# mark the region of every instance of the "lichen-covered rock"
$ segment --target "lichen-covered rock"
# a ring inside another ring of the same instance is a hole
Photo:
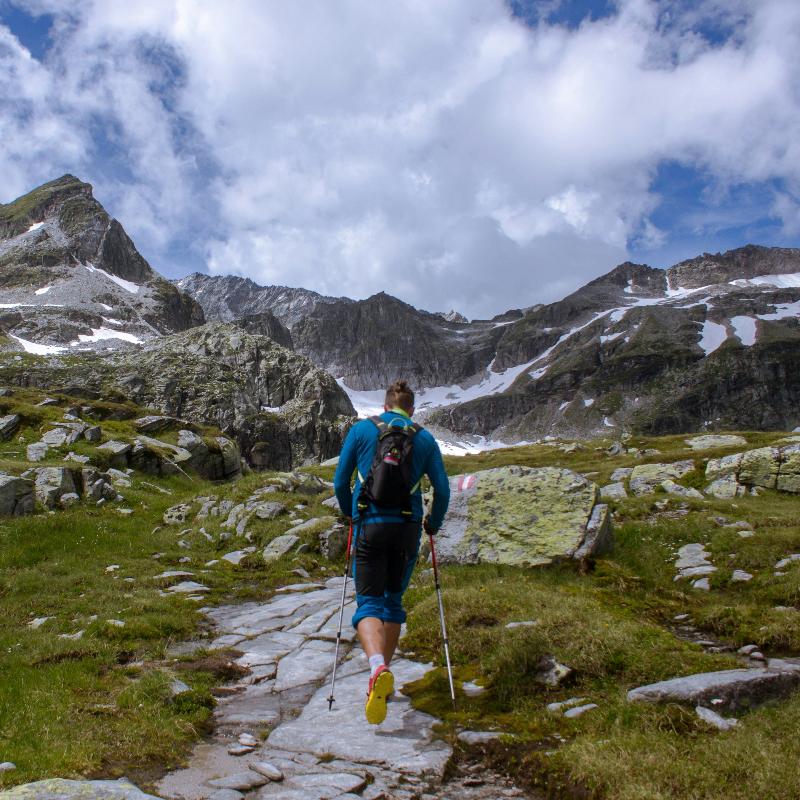
[[[668,464],[660,463],[638,465],[633,470],[630,476],[629,489],[637,496],[653,493],[657,487],[667,480],[677,480],[694,469],[694,461],[687,460]]]
[[[735,480],[738,476],[741,465],[743,453],[732,454],[718,459],[712,459],[708,461],[706,468],[706,478],[712,481],[719,478],[732,478]]]
[[[703,495],[696,489],[689,487],[685,487],[678,484],[671,480],[666,480],[661,483],[661,486],[667,493],[682,497],[696,499],[703,499]]]
[[[735,478],[727,477],[722,477],[713,481],[706,488],[706,493],[717,499],[729,499],[744,494],[746,490],[736,482]]]
[[[301,472],[292,472],[288,473],[280,473],[269,479],[269,484],[275,486],[281,491],[312,495],[318,494],[324,491],[330,490],[331,484],[325,481],[317,476]]]
[[[443,562],[473,563],[486,562],[534,566],[575,557],[582,558],[601,553],[611,542],[610,520],[605,506],[597,506],[598,487],[582,476],[566,469],[508,466],[450,478],[451,505],[443,526],[437,536],[437,554]]]
[[[33,513],[35,504],[34,495],[34,484],[32,480],[8,475],[0,475],[0,516],[20,516]]]
[[[745,452],[742,456],[738,477],[740,483],[753,486],[761,486],[765,488],[776,488],[780,462],[780,452],[778,448],[772,447],[766,447]]]
[[[747,440],[742,436],[726,434],[710,434],[706,435],[699,435],[687,440],[686,443],[694,450],[706,450],[714,448],[741,446],[747,446]]]
[[[188,503],[182,503],[167,509],[164,513],[163,518],[163,522],[168,525],[185,523],[192,509],[193,505]]]
[[[624,484],[620,482],[616,482],[605,486],[600,489],[600,497],[605,500],[609,500],[624,499],[628,497]]]
[[[780,491],[795,493],[800,493],[800,444],[793,444],[781,448],[781,462],[779,472],[776,483],[776,488]]]

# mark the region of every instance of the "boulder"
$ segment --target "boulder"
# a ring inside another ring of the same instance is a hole
[[[87,442],[92,443],[96,443],[100,441],[102,437],[102,431],[100,427],[95,425],[87,428],[84,432],[84,437]]]
[[[71,444],[70,438],[71,434],[70,432],[62,428],[53,428],[45,433],[41,438],[41,441],[52,447],[60,447],[66,444]]]
[[[781,449],[781,461],[779,473],[777,478],[776,487],[779,491],[794,493],[800,493],[800,444],[792,444]]]
[[[715,480],[706,487],[706,493],[717,499],[731,499],[742,494],[746,491],[744,487],[740,486],[734,478],[728,477],[722,477]]]
[[[602,553],[611,543],[611,529],[607,506],[597,504],[598,486],[571,470],[547,467],[539,468],[508,466],[450,478],[451,500],[449,512],[437,537],[437,552],[441,562],[470,563],[486,562],[533,566],[573,558],[584,558]]]
[[[747,485],[774,489],[777,485],[777,479],[780,466],[780,449],[773,447],[766,447],[745,452],[742,456],[738,477],[738,482]]]
[[[80,478],[76,478],[76,471],[66,467],[43,467],[35,470],[35,476],[34,488],[37,500],[48,509],[53,509],[58,506],[63,495],[79,493],[79,487],[83,487]]]
[[[736,435],[714,434],[696,436],[690,439],[686,440],[686,444],[690,446],[693,450],[706,450],[715,448],[745,446],[747,445],[747,441],[744,437]]]
[[[686,498],[697,499],[704,500],[702,493],[693,488],[688,488],[680,485],[671,480],[666,480],[661,483],[661,487],[667,493]]]
[[[18,414],[12,414],[1,417],[0,420],[0,439],[5,440],[9,439],[17,430],[19,428],[20,418]]]
[[[672,702],[706,706],[715,701],[714,705],[732,710],[749,707],[773,698],[785,696],[800,685],[800,665],[777,659],[771,659],[765,667],[750,669],[737,669],[697,674],[664,681],[630,690],[627,696],[629,701],[648,702]]]
[[[192,504],[186,503],[182,503],[169,508],[164,513],[163,518],[163,522],[168,525],[177,524],[182,524],[186,522],[188,516],[192,509]]]
[[[0,475],[0,516],[19,516],[33,513],[35,504],[34,495],[34,482],[28,479],[6,475]]]
[[[314,475],[298,472],[286,472],[279,473],[270,479],[268,483],[277,487],[279,491],[311,495],[315,495],[331,489],[333,485]]]
[[[348,529],[343,525],[338,523],[319,534],[319,548],[322,555],[330,560],[336,560],[345,552],[348,536]]]
[[[37,462],[46,458],[49,447],[46,443],[40,441],[40,442],[33,443],[27,446],[26,451],[26,457],[28,461]]]
[[[263,552],[264,561],[269,562],[277,560],[288,553],[298,544],[300,540],[298,536],[289,534],[283,534],[272,540],[265,548]]]
[[[600,489],[600,497],[604,500],[609,500],[624,499],[628,497],[624,484],[620,482],[616,482],[605,486]]]
[[[97,447],[98,452],[108,453],[108,462],[110,466],[120,468],[128,467],[129,455],[133,449],[131,444],[112,440]]]
[[[629,488],[636,497],[652,493],[666,480],[677,480],[694,469],[694,461],[687,460],[668,464],[660,463],[638,465],[633,470],[630,476]]]
[[[706,478],[713,481],[720,478],[736,480],[738,476],[741,465],[743,453],[732,454],[718,459],[712,459],[708,461],[706,468]]]

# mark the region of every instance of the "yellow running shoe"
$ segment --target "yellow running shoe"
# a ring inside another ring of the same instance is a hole
[[[365,710],[367,722],[371,724],[379,724],[385,720],[387,713],[387,697],[392,694],[394,687],[394,679],[393,675],[386,666],[381,666],[370,679]]]

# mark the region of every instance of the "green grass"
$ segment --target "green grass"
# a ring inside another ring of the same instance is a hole
[[[268,598],[276,587],[298,581],[290,571],[300,566],[321,577],[330,569],[319,555],[313,531],[303,537],[310,551],[266,565],[258,554],[265,544],[289,525],[286,515],[270,522],[253,518],[247,528],[253,542],[235,536],[227,541],[217,541],[224,520],[218,517],[166,527],[161,520],[167,507],[210,494],[239,503],[270,479],[270,473],[252,473],[234,483],[214,484],[195,475],[158,478],[134,472],[131,487],[120,490],[133,514],[122,516],[114,503],[99,507],[84,502],[66,510],[0,521],[0,760],[14,761],[17,771],[0,774],[0,788],[52,776],[127,776],[147,782],[164,770],[180,763],[189,748],[209,726],[213,707],[211,689],[223,679],[205,659],[196,668],[165,658],[169,645],[194,638],[205,626],[199,605]],[[48,422],[60,419],[67,405],[92,405],[77,398],[62,398],[60,407],[36,406],[44,394],[20,390],[0,401],[3,413],[20,413],[23,427],[7,442],[0,443],[0,468],[17,475],[30,465],[25,460],[25,444],[37,440]],[[201,602],[161,595],[154,576],[167,569],[186,569],[212,590]],[[147,412],[125,403],[118,419],[101,420],[105,438],[130,439],[134,434],[131,419]],[[288,506],[303,502],[302,518],[330,515],[319,498],[278,492],[264,498]],[[258,550],[237,568],[223,561],[206,568],[205,563],[252,543]],[[62,465],[67,450],[89,454],[94,449],[83,441],[52,451],[40,465]],[[167,688],[177,674],[194,689],[173,701]],[[51,617],[41,628],[31,629],[28,623],[38,617]],[[79,640],[58,638],[82,630]],[[206,437],[217,433],[213,428],[199,427]],[[106,620],[123,620],[125,627],[115,627]],[[215,541],[209,542],[199,529],[203,526]],[[174,441],[175,431],[157,437]],[[154,483],[170,494],[152,490]]]
[[[453,724],[503,730],[515,737],[489,748],[485,758],[523,782],[546,790],[554,797],[590,796],[620,800],[654,798],[800,797],[800,779],[790,767],[797,755],[800,697],[740,714],[741,726],[727,735],[711,731],[687,707],[630,705],[624,694],[635,686],[683,674],[738,666],[732,654],[710,654],[674,635],[672,618],[686,612],[698,628],[734,646],[754,642],[770,656],[800,654],[800,612],[774,609],[800,603],[800,564],[778,578],[772,574],[776,560],[800,549],[799,498],[770,492],[733,501],[685,501],[661,493],[614,503],[615,549],[584,575],[569,566],[529,570],[489,565],[443,568],[442,575],[456,681],[477,680],[487,691],[474,699],[459,693],[458,712],[451,710],[445,671],[439,668],[410,689],[415,705],[443,719],[442,734],[451,737]],[[216,517],[172,527],[160,523],[165,508],[203,494],[242,502],[271,476],[253,472],[234,483],[221,485],[179,475],[166,479],[137,474],[123,494],[134,515],[124,518],[112,507],[78,506],[66,511],[0,522],[0,760],[13,760],[20,769],[0,776],[0,787],[54,775],[108,777],[126,774],[146,786],[162,771],[180,763],[191,744],[209,728],[213,704],[211,689],[224,678],[209,658],[181,663],[164,657],[170,644],[195,637],[203,624],[196,603],[160,595],[152,577],[165,569],[187,569],[211,589],[208,604],[268,598],[275,587],[298,580],[290,571],[301,565],[317,578],[341,572],[319,556],[313,531],[303,535],[310,551],[265,565],[257,553],[236,566],[204,564],[246,544],[242,539],[208,543],[200,525],[216,540],[223,521]],[[571,467],[604,485],[616,467],[691,458],[697,467],[680,482],[703,488],[705,461],[739,448],[695,454],[681,437],[631,438],[627,447],[661,451],[643,458],[630,453],[608,456],[611,440],[585,443],[573,453],[542,445],[445,460],[450,475],[508,464]],[[408,593],[409,625],[402,649],[442,665],[437,609],[432,580],[420,568]],[[0,447],[0,468],[16,473],[24,469],[24,446],[64,410],[36,407],[41,394],[19,390],[0,401],[0,411],[23,415],[23,429]],[[719,570],[712,578],[713,591],[705,594],[673,581],[675,552],[688,542],[704,542]],[[95,408],[106,438],[131,439],[133,418],[146,412],[122,403]],[[542,655],[552,655],[575,670],[566,684],[556,689],[542,686],[534,678]],[[573,721],[547,713],[546,703],[582,695],[600,707]],[[320,496],[274,493],[264,499],[303,505],[302,518],[330,516]],[[285,516],[273,521],[253,520],[247,528],[258,550],[289,526]],[[745,540],[713,519],[746,520],[757,534]],[[176,674],[193,688],[192,694],[170,702],[168,685]],[[781,435],[745,432],[749,448],[772,444]],[[756,575],[748,585],[729,582],[733,568]],[[67,449],[89,453],[92,449],[77,443],[43,463],[61,463]],[[41,615],[54,617],[36,631],[26,623]],[[506,629],[507,622],[537,620],[534,627]],[[314,467],[308,470],[330,480],[334,467]],[[57,636],[83,629],[84,637],[74,642]],[[156,493],[143,482],[157,483],[172,494]],[[110,627],[107,619],[124,619],[124,628]],[[174,430],[155,437],[175,442]]]
[[[800,695],[741,714],[740,728],[722,735],[700,722],[691,708],[629,704],[625,693],[636,686],[686,674],[742,666],[732,654],[709,654],[673,633],[673,616],[688,613],[697,629],[732,646],[755,643],[770,656],[800,656],[800,566],[787,568],[785,577],[773,576],[775,561],[800,549],[800,497],[767,492],[730,501],[686,501],[662,493],[611,503],[615,513],[615,547],[587,575],[569,567],[528,570],[490,565],[442,568],[451,650],[457,680],[477,680],[487,691],[476,699],[459,692],[458,712],[452,712],[444,669],[437,670],[410,689],[415,705],[444,719],[443,733],[449,736],[453,725],[506,731],[516,738],[488,748],[488,761],[556,797],[588,796],[614,799],[800,797],[800,773],[785,768],[798,755],[794,732],[800,711]],[[631,440],[627,446],[661,450],[650,458],[606,455],[607,442],[591,443],[571,454],[544,445],[446,460],[450,475],[509,464],[569,466],[605,484],[616,467],[691,457],[698,467],[681,482],[705,487],[702,472],[707,459],[744,448],[694,453],[679,436]],[[409,632],[402,645],[419,656],[443,665],[435,596],[431,580],[419,574],[409,593]],[[705,542],[717,571],[709,593],[692,590],[687,581],[674,582],[676,550],[688,542]],[[566,685],[556,690],[539,685],[535,679],[538,662],[547,653],[575,670]],[[546,703],[581,695],[600,707],[573,721],[546,712]],[[748,522],[757,531],[753,538],[740,538],[734,529],[722,527],[714,518]],[[771,444],[782,434],[747,433],[748,449]],[[733,569],[744,569],[756,576],[749,584],[730,583]],[[536,626],[506,630],[507,621],[537,620]]]

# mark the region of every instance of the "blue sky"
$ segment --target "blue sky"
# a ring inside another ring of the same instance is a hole
[[[484,316],[512,307],[557,299],[627,258],[663,267],[706,251],[726,250],[748,243],[800,247],[800,4],[783,0],[488,0],[478,5],[459,2],[376,4],[364,0],[275,2],[235,0],[223,6],[191,0],[92,3],[87,0],[0,0],[0,201],[5,201],[67,171],[93,183],[99,200],[120,220],[154,268],[173,278],[197,270],[362,297],[384,289],[418,306]]]

